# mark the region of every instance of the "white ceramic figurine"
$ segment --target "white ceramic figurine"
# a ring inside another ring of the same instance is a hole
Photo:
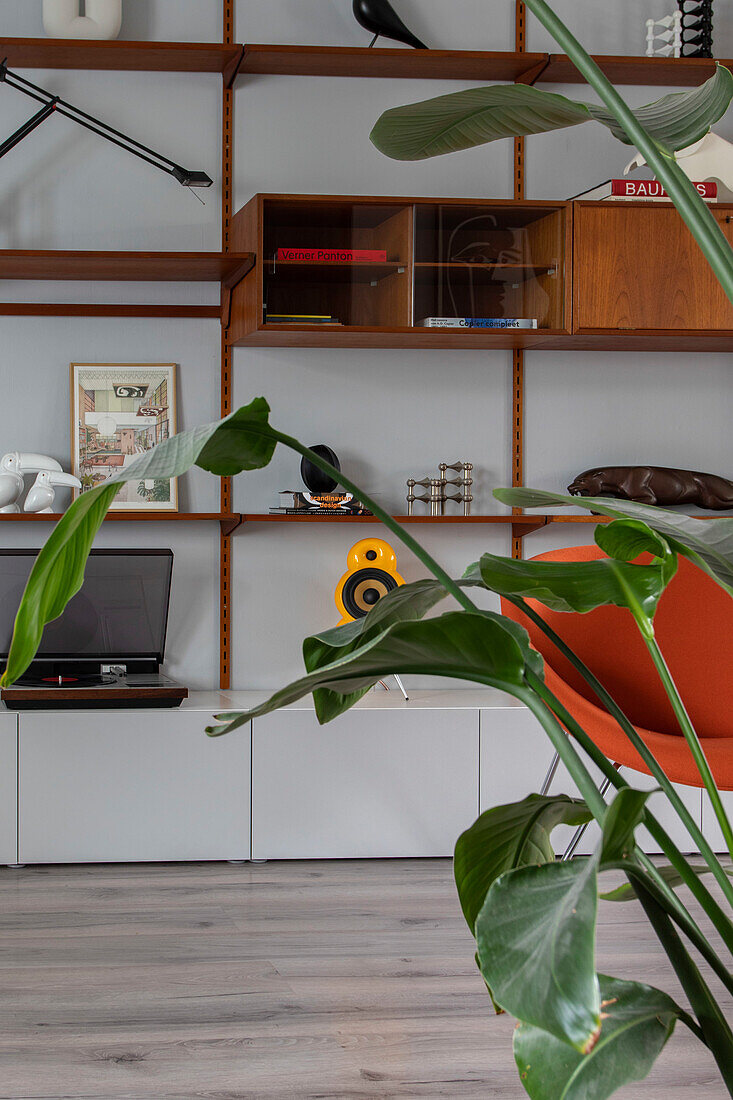
[[[719,184],[718,198],[728,201],[733,200],[733,144],[710,131],[696,143],[675,152],[675,159],[689,179],[698,182],[714,180]],[[638,152],[624,169],[624,175],[628,175],[632,169],[646,164],[645,158]]]
[[[122,17],[122,0],[86,0],[86,15],[80,15],[80,0],[43,0],[43,25],[47,35],[54,38],[101,39],[116,39],[120,33]]]

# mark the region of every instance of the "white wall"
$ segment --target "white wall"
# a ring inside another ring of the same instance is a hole
[[[262,393],[272,402],[274,422],[309,443],[330,442],[346,468],[395,510],[401,510],[406,476],[427,474],[441,459],[475,462],[477,511],[500,510],[489,496],[490,486],[509,482],[510,353],[238,349],[234,356],[236,404]],[[564,489],[575,472],[603,461],[644,461],[685,465],[729,473],[731,406],[728,358],[722,355],[527,353],[526,481],[544,488]],[[459,82],[251,77],[240,80],[236,95],[235,207],[259,191],[440,195],[505,198],[511,196],[511,141],[408,166],[383,158],[368,142],[368,133],[382,109],[466,86]],[[0,165],[0,247],[215,249],[219,246],[220,207],[217,188],[206,194],[206,207],[165,176],[57,118],[49,121]],[[219,334],[216,322],[152,320],[23,319],[0,317],[0,428],[4,447],[46,449],[64,461],[68,455],[68,361],[178,361],[181,428],[217,416]],[[233,687],[272,688],[299,671],[301,638],[336,621],[333,593],[350,545],[373,528],[329,525],[317,527],[263,525],[240,532],[234,540]],[[62,72],[28,75],[190,167],[205,169],[218,183],[220,171],[220,78],[203,75]],[[214,527],[164,525],[106,526],[99,545],[172,545],[177,556],[168,667],[194,687],[212,686],[217,675],[218,541]],[[619,172],[630,154],[600,127],[592,124],[527,142],[528,197],[560,199]],[[238,0],[236,37],[240,41],[367,45],[370,36],[351,19],[351,0]],[[450,48],[512,49],[514,0],[394,0],[405,22],[432,46]],[[580,38],[597,52],[643,52],[644,19],[671,8],[673,0],[650,0],[642,13],[636,0],[554,0]],[[125,0],[122,37],[217,41],[221,30],[220,0]],[[2,287],[5,298],[97,299],[215,302],[212,287],[97,286],[11,284]],[[457,574],[484,549],[509,553],[509,528],[419,528],[428,547]],[[297,457],[278,452],[270,468],[235,482],[236,509],[265,512],[279,490],[298,486]],[[41,0],[0,0],[3,35],[40,35]],[[591,529],[556,526],[527,539],[527,553],[592,539]],[[182,482],[182,508],[215,509],[216,484],[201,473]],[[18,93],[0,87],[0,134],[9,131],[33,110]],[[716,43],[721,57],[733,54],[733,20],[723,4],[716,6]],[[32,545],[42,537],[38,527],[4,529],[7,544]],[[399,567],[409,581],[423,575],[411,555],[398,549]],[[529,49],[555,50],[530,18]],[[632,104],[656,99],[664,89],[624,89]],[[592,95],[578,85],[553,89],[581,99]],[[733,114],[718,130],[733,138]]]

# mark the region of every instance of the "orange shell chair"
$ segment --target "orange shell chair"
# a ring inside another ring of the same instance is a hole
[[[655,635],[694,725],[720,790],[733,790],[733,600],[709,576],[687,560],[680,557],[678,571],[661,598],[655,618]],[[604,607],[585,614],[555,612],[532,600],[527,601],[597,676],[634,725],[672,781],[700,788],[701,779],[641,636],[629,612],[618,607]],[[602,709],[580,675],[536,626],[507,601],[502,599],[502,612],[528,629],[532,645],[544,656],[546,684],[601,749],[614,763],[649,773],[616,722]],[[542,553],[531,560],[549,562],[596,560],[605,556],[597,546],[583,546]]]

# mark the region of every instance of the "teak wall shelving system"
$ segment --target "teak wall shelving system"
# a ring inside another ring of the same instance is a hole
[[[217,318],[221,321],[221,415],[232,412],[232,341],[229,329],[232,291],[256,261],[256,256],[238,253],[232,248],[233,90],[238,74],[254,74],[469,80],[563,83],[584,82],[565,55],[526,52],[524,3],[515,0],[515,50],[496,52],[455,51],[292,45],[236,44],[234,34],[234,0],[222,0],[223,27],[221,43],[111,42],[16,38],[0,39],[0,51],[11,67],[139,71],[221,73],[222,81],[222,253],[0,252],[0,278],[216,281],[221,285],[221,306],[128,304],[0,303],[0,315]],[[509,341],[501,334],[487,344],[486,334],[456,333],[454,346],[512,349],[512,484],[523,484],[524,347],[637,350],[730,350],[733,332],[703,334],[699,332],[636,330],[632,336],[615,328],[559,335],[543,334],[537,342],[515,333]],[[232,514],[231,478],[222,479],[219,513],[110,513],[107,521],[218,522],[220,530],[220,687],[230,687],[231,589],[231,538],[235,530],[253,523],[278,522],[312,523],[324,521],[309,517]],[[702,59],[670,59],[622,56],[596,56],[595,60],[614,83],[659,86],[697,86],[712,74],[713,62]],[[591,516],[524,515],[516,509],[510,516],[395,517],[404,523],[503,524],[512,527],[512,554],[521,557],[523,537],[551,523],[592,523],[604,521]],[[525,140],[514,140],[513,198],[525,199]],[[394,334],[385,334],[383,344],[374,332],[353,340],[348,346],[394,346]],[[2,515],[0,522],[49,522],[57,515]],[[432,333],[409,334],[410,347],[438,347]],[[337,522],[375,522],[369,517],[354,517]],[[291,332],[293,346],[303,346],[298,333]],[[732,59],[719,62],[733,69]]]

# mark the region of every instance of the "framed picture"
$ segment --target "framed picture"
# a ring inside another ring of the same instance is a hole
[[[71,416],[72,470],[82,482],[81,494],[97,486],[160,442],[176,433],[176,364],[100,364],[72,363],[70,367],[71,385]],[[177,479],[155,479],[125,482],[115,498],[111,510],[158,511],[177,511]]]

